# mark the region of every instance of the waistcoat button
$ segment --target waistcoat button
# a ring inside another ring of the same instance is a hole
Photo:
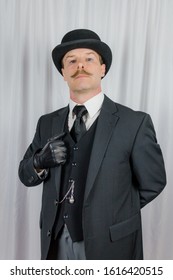
[[[57,206],[58,205],[58,201],[57,198],[54,202],[54,205]]]

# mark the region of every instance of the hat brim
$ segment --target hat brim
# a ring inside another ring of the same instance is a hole
[[[106,66],[106,70],[105,75],[106,75],[110,68],[112,61],[112,54],[111,50],[107,44],[101,41],[99,41],[95,39],[80,39],[82,40],[77,40],[61,44],[57,46],[53,49],[52,54],[53,61],[56,67],[62,76],[62,70],[61,72],[62,66],[61,62],[65,54],[71,50],[79,48],[86,48],[91,49],[98,53],[102,58],[103,62]]]

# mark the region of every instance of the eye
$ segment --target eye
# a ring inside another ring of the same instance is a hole
[[[76,63],[76,59],[71,59],[73,60],[69,60],[68,64],[72,64]]]
[[[88,62],[90,62],[94,61],[94,58],[93,57],[89,57],[85,60]]]

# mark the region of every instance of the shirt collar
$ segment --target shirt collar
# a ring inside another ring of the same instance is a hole
[[[104,99],[104,95],[103,92],[100,92],[100,93],[90,99],[83,104],[86,108],[88,112],[90,118],[91,118],[100,110]],[[73,109],[76,105],[80,105],[82,104],[78,104],[74,102],[74,101],[70,99],[69,105],[70,111],[71,116],[72,114],[72,118],[74,117],[72,113]]]

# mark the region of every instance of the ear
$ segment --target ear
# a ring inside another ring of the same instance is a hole
[[[102,70],[101,68],[102,72],[102,76],[100,77],[104,77],[105,75],[106,70],[106,66],[107,65],[103,64],[101,66]]]
[[[64,81],[66,81],[64,68],[61,68],[61,71],[64,78]]]

